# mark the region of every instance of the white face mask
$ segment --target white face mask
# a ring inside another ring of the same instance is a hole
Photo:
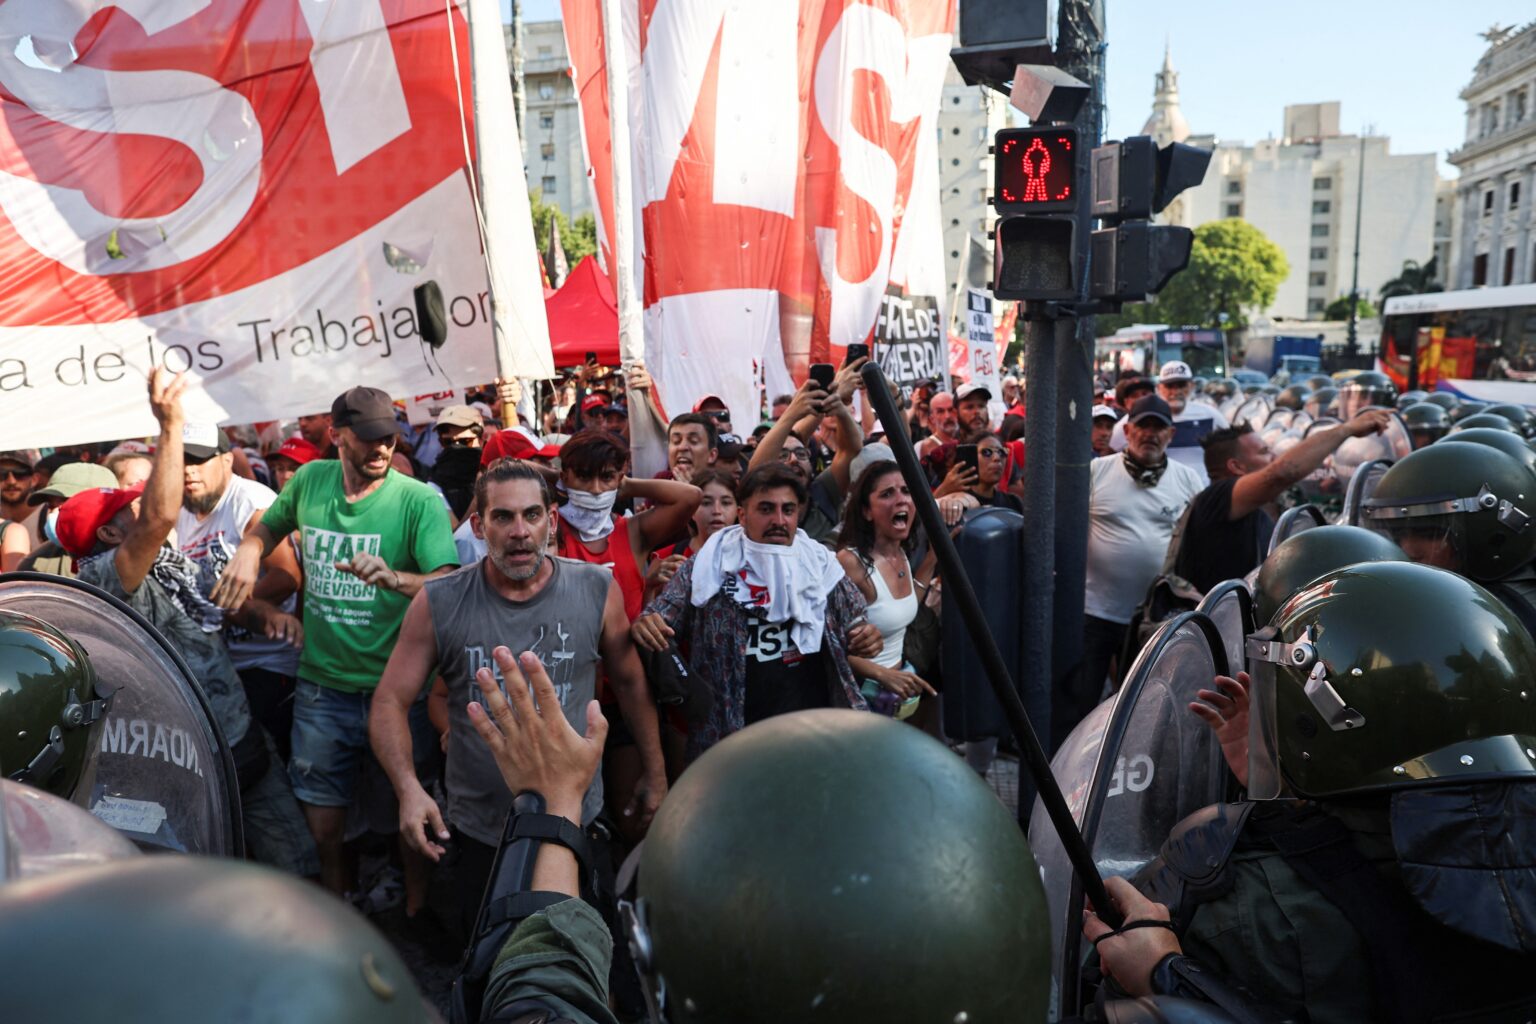
[[[43,523],[43,533],[48,540],[54,543],[58,543],[58,539],[56,533],[56,526],[59,515],[59,509],[50,509],[46,514]]]
[[[617,489],[598,493],[568,489],[568,503],[560,507],[559,513],[562,520],[577,532],[582,541],[590,543],[603,539],[613,531],[614,523],[612,511],[617,497]]]

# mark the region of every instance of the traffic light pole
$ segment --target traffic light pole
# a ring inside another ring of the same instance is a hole
[[[1026,415],[1022,547],[1024,574],[1022,582],[1019,638],[1021,671],[1045,677],[1033,683],[1019,680],[1024,693],[1051,694],[1054,596],[1056,585],[1056,535],[1058,523],[1055,456],[1058,421],[1058,401],[1056,372],[1059,320],[1047,319],[1047,303],[1026,302],[1022,312],[1026,319],[1025,356],[1025,409]],[[1036,786],[1020,772],[1018,816],[1027,829]],[[1049,731],[1043,738],[1048,753],[1052,750]]]

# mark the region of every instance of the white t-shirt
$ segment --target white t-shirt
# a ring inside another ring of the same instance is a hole
[[[1188,466],[1172,460],[1155,487],[1142,487],[1124,467],[1122,455],[1115,454],[1094,459],[1090,465],[1089,527],[1085,611],[1088,615],[1119,623],[1127,623],[1161,568],[1174,527],[1190,501],[1205,487],[1201,480]]]
[[[1228,428],[1231,424],[1215,407],[1191,399],[1182,411],[1174,415],[1175,434],[1167,450],[1170,460],[1189,466],[1197,472],[1204,487],[1209,481],[1204,464],[1204,451],[1200,442],[1213,431]],[[1113,426],[1110,443],[1115,452],[1123,451],[1127,444],[1125,433],[1126,418],[1122,418]]]
[[[247,525],[255,515],[269,507],[276,498],[275,492],[260,483],[238,476],[232,476],[217,505],[202,521],[183,507],[178,514],[176,535],[179,548],[198,565],[199,589],[207,595],[238,547]],[[257,635],[227,620],[222,634],[236,670],[257,668],[292,676],[297,674],[300,650],[284,642]],[[295,613],[297,606],[296,596],[291,596],[280,606],[284,612]]]
[[[487,553],[487,545],[484,540],[475,536],[470,518],[468,514],[452,534],[461,566],[468,566],[479,562]]]

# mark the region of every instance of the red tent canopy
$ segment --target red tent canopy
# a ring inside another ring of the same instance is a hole
[[[620,363],[616,300],[609,277],[600,269],[594,256],[588,255],[575,268],[560,288],[546,299],[546,310],[554,361],[557,367],[577,366],[585,361],[586,353],[595,351],[598,364],[613,366]]]

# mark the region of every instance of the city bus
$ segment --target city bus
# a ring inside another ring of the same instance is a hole
[[[1467,391],[1467,387],[1449,381],[1519,380],[1536,386],[1536,283],[1394,297],[1385,301],[1380,357],[1383,368],[1401,387]]]
[[[1228,376],[1229,366],[1225,332],[1218,329],[1170,328],[1166,325],[1134,325],[1118,331],[1113,335],[1096,339],[1095,368],[1111,382],[1127,374],[1155,375],[1164,363],[1177,360],[1187,363],[1194,375],[1211,378]]]

